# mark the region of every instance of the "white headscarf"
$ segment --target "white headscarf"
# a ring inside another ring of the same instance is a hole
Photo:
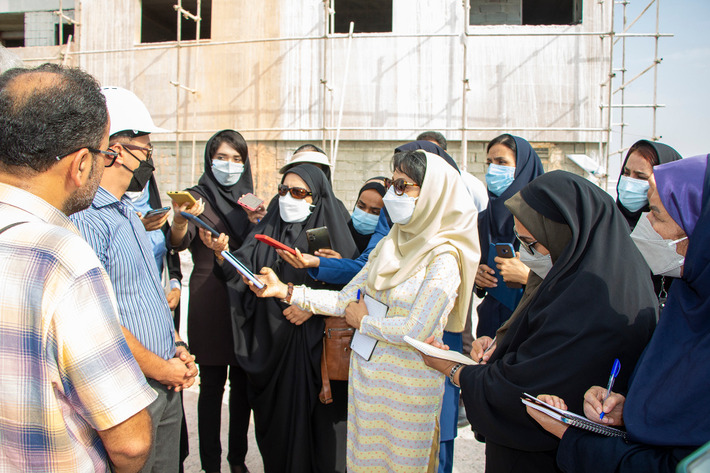
[[[406,225],[394,224],[388,235],[379,242],[369,257],[372,262],[367,281],[368,286],[379,291],[392,288],[404,282],[421,268],[427,266],[439,253],[452,252],[457,257],[461,279],[457,299],[446,326],[446,331],[463,332],[480,255],[477,222],[477,212],[461,176],[448,164],[437,155],[418,150],[427,156],[427,166],[419,197],[411,219]]]

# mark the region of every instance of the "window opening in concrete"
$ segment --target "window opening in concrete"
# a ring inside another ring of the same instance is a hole
[[[19,47],[25,47],[24,20],[24,13],[5,13],[0,15],[0,44],[6,48]]]
[[[392,32],[392,0],[331,0],[331,4],[335,10],[334,19],[334,33],[348,33],[350,22],[354,22],[354,33],[361,33],[386,32]]]
[[[67,44],[70,36],[74,36],[74,24],[68,24],[66,23],[62,25],[62,30],[61,32],[62,36],[61,40],[59,36],[60,32],[59,24],[55,25],[55,44],[60,45]]]
[[[582,22],[582,6],[583,0],[470,0],[470,13],[469,24],[474,25],[567,25],[578,24]]]
[[[177,37],[177,29],[176,12],[174,7],[176,0],[142,0],[141,43],[148,43],[176,41]],[[200,39],[209,39],[211,32],[211,0],[202,0],[201,5]],[[181,16],[181,40],[195,40],[197,23],[191,19],[187,19]],[[182,0],[182,8],[196,14],[197,10],[197,0]]]

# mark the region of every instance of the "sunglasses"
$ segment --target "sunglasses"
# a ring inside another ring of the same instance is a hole
[[[404,179],[397,179],[393,180],[385,177],[385,188],[388,189],[392,186],[396,195],[400,196],[404,194],[407,186],[421,187],[415,183],[405,181]]]
[[[84,147],[93,154],[102,154],[107,161],[108,164],[104,164],[106,168],[113,166],[116,160],[119,155],[118,153],[110,150],[105,151],[94,148],[88,147]],[[60,156],[56,156],[56,160],[59,161],[64,158],[84,148],[80,148],[78,149]]]
[[[144,146],[139,146],[126,143],[120,143],[124,148],[129,149],[141,151],[145,151],[145,159],[147,160],[153,157],[153,145],[149,144],[147,148],[142,147]],[[129,151],[128,154],[129,154],[140,161],[134,154]]]
[[[300,187],[289,187],[283,184],[278,184],[278,193],[280,196],[284,196],[289,192],[294,199],[303,199],[308,196],[312,196],[312,192]]]
[[[518,240],[523,248],[531,255],[534,255],[533,248],[534,245],[539,242],[536,240],[531,241],[533,242],[528,242],[524,241],[520,235],[518,233],[514,226],[513,232],[514,231],[515,236]]]

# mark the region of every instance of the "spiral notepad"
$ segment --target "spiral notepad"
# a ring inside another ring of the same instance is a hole
[[[591,421],[588,419],[571,412],[556,408],[546,403],[527,393],[523,393],[521,400],[524,404],[533,408],[541,412],[566,424],[598,434],[613,437],[618,437],[627,438],[627,433],[621,430]]]

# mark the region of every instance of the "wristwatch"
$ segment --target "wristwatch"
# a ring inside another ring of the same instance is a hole
[[[189,347],[187,343],[183,341],[178,341],[174,343],[176,347],[184,347],[189,353]]]
[[[451,383],[455,387],[460,389],[460,385],[456,383],[454,379],[454,375],[464,366],[462,363],[458,363],[452,367],[448,376],[449,379]]]

